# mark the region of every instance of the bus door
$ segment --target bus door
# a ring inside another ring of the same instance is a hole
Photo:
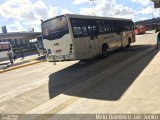
[[[97,54],[98,56],[100,52],[99,45],[98,37],[97,26],[93,24],[92,25],[88,25],[88,30],[90,38],[90,48],[92,52],[93,57],[97,56]]]

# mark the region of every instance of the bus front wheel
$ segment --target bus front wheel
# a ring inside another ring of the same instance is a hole
[[[107,45],[103,45],[102,50],[102,58],[106,58],[108,55],[108,49]]]

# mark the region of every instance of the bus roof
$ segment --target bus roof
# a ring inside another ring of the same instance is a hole
[[[107,20],[105,19],[110,20],[121,20],[128,21],[132,21],[132,19],[118,18],[109,17],[97,16],[84,15],[72,14],[65,14],[57,16],[56,16],[48,19],[43,22],[46,22],[55,18],[57,18],[63,16],[68,16],[70,18],[77,18],[90,19],[102,19]]]

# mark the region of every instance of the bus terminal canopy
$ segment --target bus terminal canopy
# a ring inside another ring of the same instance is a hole
[[[28,40],[38,38],[36,37],[42,34],[39,32],[13,32],[11,33],[0,33],[0,39],[15,39],[13,38],[17,39]]]
[[[150,1],[154,2],[154,8],[160,8],[160,0],[152,0]]]

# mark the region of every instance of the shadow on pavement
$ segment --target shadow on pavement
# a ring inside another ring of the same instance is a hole
[[[136,67],[134,63],[130,64],[123,69],[121,69],[112,75],[111,76],[107,76],[107,75],[102,78],[96,80],[95,85],[97,87],[102,86],[103,88],[96,91],[92,90],[91,86],[90,91],[98,92],[99,94],[90,95],[88,94],[83,95],[78,93],[78,94],[73,91],[67,92],[65,91],[69,89],[84,82],[100,73],[101,73],[106,70],[106,71],[124,61],[127,61],[128,59],[153,46],[149,45],[134,45],[136,46],[132,46],[128,49],[123,49],[117,50],[111,53],[109,57],[105,59],[95,59],[89,60],[84,64],[80,64],[78,63],[50,75],[49,77],[49,81],[48,86],[50,99],[62,93],[62,94],[66,94],[71,96],[75,96],[88,98],[106,100],[118,100],[134,81],[144,69],[152,60],[157,53],[158,52],[157,50],[153,50],[144,56],[142,56],[134,62],[138,62],[143,59],[143,64],[139,64]],[[120,78],[116,78],[116,74],[120,74],[121,77],[122,75],[122,79]],[[131,74],[125,74],[127,73],[123,71],[127,70]],[[143,58],[146,57],[146,59]],[[105,80],[100,80],[103,79]]]

